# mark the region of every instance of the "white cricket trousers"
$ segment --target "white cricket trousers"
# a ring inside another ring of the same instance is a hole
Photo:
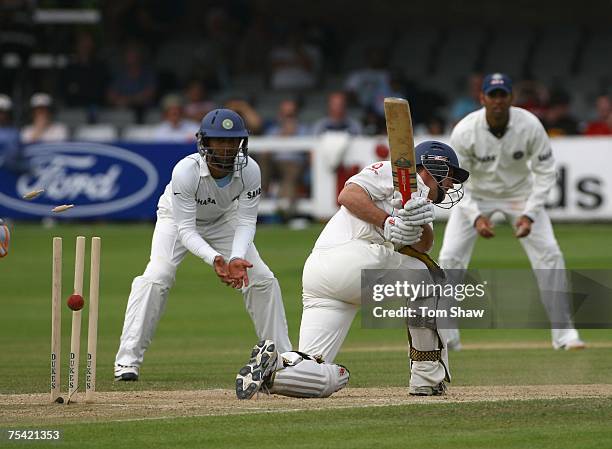
[[[143,361],[144,353],[151,342],[156,328],[165,307],[169,292],[174,283],[176,270],[188,251],[181,243],[176,225],[171,218],[158,217],[153,235],[150,260],[143,274],[134,279],[129,297],[120,344],[115,363],[128,366],[140,366]],[[247,252],[246,259],[254,265],[248,270],[249,286],[242,289],[246,309],[253,321],[258,339],[273,339],[281,352],[293,349],[289,340],[284,308],[280,289],[277,279],[260,257],[253,243]],[[234,233],[231,223],[225,221],[203,229],[198,229],[203,238],[227,260],[230,256]],[[202,269],[214,269],[211,267],[202,267]]]
[[[529,259],[541,291],[567,292],[567,279],[561,274],[565,267],[563,256],[555,237],[551,222],[545,210],[540,210],[534,218],[530,234],[523,238],[518,239]],[[439,258],[439,262],[442,268],[461,270],[468,268],[475,242],[478,236],[474,226],[460,204],[452,209],[445,229],[443,242]],[[557,348],[564,346],[568,342],[579,338],[576,330],[571,324],[571,317],[567,295],[557,295],[553,298],[556,304],[547,304],[546,295],[542,295],[543,304],[551,320],[557,322],[570,323],[565,329],[551,329],[553,346]],[[501,212],[509,223],[513,225],[522,213],[525,201],[483,200],[478,200],[477,204],[483,215],[490,218],[495,212]],[[449,330],[449,339],[458,339],[458,331]]]
[[[394,251],[391,244],[376,244],[361,240],[355,240],[350,242],[329,248],[315,248],[306,261],[303,272],[303,311],[300,330],[299,351],[312,356],[321,356],[325,362],[332,363],[338,353],[361,303],[361,269],[409,269],[426,270],[426,266],[420,261]],[[444,379],[446,372],[441,363],[427,362],[414,362],[412,366],[410,384],[417,386],[435,386]],[[409,332],[419,340],[427,339],[434,341],[435,331],[427,328],[411,328]],[[448,367],[446,348],[443,348],[443,357]],[[438,349],[433,348],[417,348],[423,350]]]

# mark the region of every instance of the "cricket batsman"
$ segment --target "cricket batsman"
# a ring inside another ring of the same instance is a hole
[[[478,236],[488,239],[494,238],[495,234],[491,216],[500,211],[514,227],[515,233],[529,259],[541,291],[541,298],[551,321],[561,327],[552,329],[552,346],[556,349],[583,349],[585,345],[572,323],[567,294],[547,295],[544,291],[567,292],[567,282],[564,275],[565,263],[544,206],[549,192],[554,186],[556,178],[554,158],[549,140],[544,128],[536,116],[526,110],[512,106],[512,81],[506,74],[495,73],[484,77],[480,99],[483,107],[468,115],[457,124],[451,134],[451,144],[456,151],[463,167],[471,172],[470,180],[465,187],[465,197],[459,206],[453,209],[446,227],[439,259],[442,268],[458,273],[468,267],[475,242]],[[460,349],[459,331],[453,328],[449,333],[449,348]]]
[[[349,372],[344,366],[333,363],[361,303],[361,269],[398,269],[419,270],[420,276],[435,264],[427,255],[433,244],[434,204],[450,208],[462,198],[462,184],[469,176],[467,171],[459,167],[457,156],[450,146],[436,141],[426,141],[415,147],[419,192],[402,207],[394,191],[391,162],[379,162],[371,165],[349,179],[338,197],[341,207],[324,228],[304,266],[303,275],[303,311],[300,330],[299,351],[285,352],[272,340],[261,341],[253,348],[249,362],[239,370],[236,380],[236,391],[238,399],[248,399],[261,390],[280,395],[299,397],[326,397],[343,388],[349,380]],[[445,339],[440,337],[434,321],[419,318],[409,323],[411,370],[409,394],[427,396],[443,394],[450,377]],[[437,303],[437,297],[424,297],[416,299],[429,307]],[[395,249],[411,245],[415,257],[404,255]]]
[[[224,283],[242,291],[246,308],[253,321],[259,339],[273,339],[281,352],[291,349],[279,283],[269,268],[261,259],[253,242],[256,229],[257,211],[261,193],[261,178],[259,166],[248,154],[248,133],[243,120],[236,112],[228,109],[217,109],[206,114],[196,135],[198,152],[185,157],[174,167],[171,180],[158,202],[157,220],[152,240],[150,260],[143,274],[134,279],[128,301],[120,344],[116,357],[114,371],[116,381],[137,381],[145,350],[150,344],[175,279],[176,270],[188,251],[212,267],[216,274]]]

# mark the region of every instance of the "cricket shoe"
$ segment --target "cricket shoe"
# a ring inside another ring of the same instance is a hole
[[[240,369],[236,377],[236,394],[238,399],[250,399],[259,391],[264,387],[278,367],[279,359],[282,364],[282,357],[281,359],[272,340],[262,340],[256,344],[253,348],[249,362]]]
[[[447,388],[445,382],[441,382],[435,386],[410,386],[409,390],[409,394],[415,396],[438,396],[446,394]]]
[[[137,381],[139,376],[139,367],[135,366],[130,366],[115,364],[114,369],[114,377],[115,381]]]
[[[562,345],[553,345],[555,349],[560,350],[558,349],[563,349],[568,351],[581,350],[586,348],[586,344],[579,338],[575,338],[577,339],[573,339]]]

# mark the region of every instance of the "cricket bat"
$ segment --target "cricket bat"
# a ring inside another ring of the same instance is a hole
[[[402,194],[402,205],[410,199],[412,194],[418,192],[416,162],[410,109],[407,99],[389,97],[384,99],[384,106],[390,153],[394,189]],[[438,265],[425,253],[418,252],[408,245],[398,250],[402,254],[420,259],[434,273],[444,279],[444,273]],[[426,197],[428,190],[419,193]]]
[[[411,198],[411,194],[417,191],[417,176],[412,124],[410,108],[407,99],[389,97],[384,99],[384,107],[387,131],[389,143],[394,189],[402,194],[402,204],[404,204]]]

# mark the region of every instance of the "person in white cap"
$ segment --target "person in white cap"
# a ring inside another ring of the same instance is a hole
[[[53,121],[52,107],[53,103],[51,96],[45,93],[35,93],[30,100],[30,106],[32,113],[32,123],[22,129],[21,138],[23,143],[46,142],[51,142],[64,141],[68,139],[68,129],[65,124],[59,123]]]
[[[465,187],[465,197],[458,207],[452,210],[445,230],[439,261],[442,268],[460,273],[468,267],[474,245],[478,236],[488,239],[495,237],[491,216],[499,210],[514,227],[515,237],[519,240],[529,259],[541,291],[541,298],[552,324],[552,345],[554,349],[581,349],[585,346],[573,324],[567,295],[549,295],[548,291],[567,292],[567,281],[562,273],[565,268],[564,259],[555,237],[551,223],[544,207],[549,191],[555,185],[556,175],[553,153],[546,131],[536,116],[524,109],[512,106],[512,81],[506,74],[494,73],[484,77],[481,95],[482,108],[468,115],[458,123],[452,132],[450,140],[459,157],[462,166],[471,172],[471,177]],[[459,331],[454,328],[448,338],[449,349],[460,349]]]

